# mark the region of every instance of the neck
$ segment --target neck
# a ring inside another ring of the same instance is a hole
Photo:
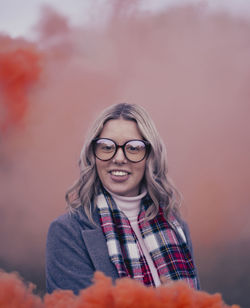
[[[131,197],[123,196],[115,194],[114,193],[110,191],[105,187],[105,189],[109,192],[119,209],[123,211],[126,216],[131,220],[136,220],[137,222],[138,213],[139,215],[141,199],[145,196],[147,192],[145,187],[142,187],[141,192],[139,195]]]

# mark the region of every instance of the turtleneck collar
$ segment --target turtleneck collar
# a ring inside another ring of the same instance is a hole
[[[119,209],[123,211],[130,221],[137,221],[137,218],[140,210],[140,206],[141,200],[147,193],[146,189],[143,185],[142,190],[142,191],[139,195],[131,197],[123,196],[115,194],[107,189],[108,188],[104,187],[109,193],[112,197]]]

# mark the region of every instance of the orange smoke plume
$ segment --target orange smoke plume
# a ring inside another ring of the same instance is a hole
[[[94,278],[94,284],[90,287],[81,291],[78,296],[74,295],[72,291],[66,290],[57,290],[50,294],[46,294],[43,301],[37,296],[32,293],[33,288],[32,285],[27,287],[16,274],[9,274],[2,272],[0,275],[0,308],[5,307],[12,308],[16,307],[23,308],[81,308],[133,308],[135,307],[146,308],[150,307],[155,308],[171,307],[172,308],[193,308],[191,307],[203,308],[207,307],[222,308],[230,307],[235,308],[240,308],[237,305],[229,306],[224,303],[220,294],[211,295],[205,292],[195,290],[190,288],[183,282],[177,282],[157,288],[153,288],[147,287],[131,279],[125,278],[118,280],[117,285],[112,285],[112,280],[100,272],[96,272]]]
[[[0,88],[1,92],[0,101],[0,110],[3,110],[4,116],[0,118],[0,131],[4,132],[12,125],[20,124],[28,108],[28,93],[29,87],[39,79],[41,68],[39,62],[41,57],[35,49],[27,48],[18,48],[18,49],[0,53]]]
[[[34,285],[30,284],[27,287],[24,283],[19,277],[18,275],[13,273],[9,274],[4,272],[0,272],[0,308],[42,308],[42,302],[40,298],[32,293],[33,289],[34,289]]]

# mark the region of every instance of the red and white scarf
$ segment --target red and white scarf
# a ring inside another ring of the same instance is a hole
[[[198,284],[193,262],[190,252],[185,240],[179,234],[177,230],[181,228],[180,224],[173,215],[169,215],[168,221],[165,219],[161,207],[157,215],[153,220],[145,221],[145,214],[147,209],[152,203],[151,198],[147,195],[141,200],[141,210],[138,216],[138,225],[147,248],[156,268],[160,278],[165,277],[165,281],[183,279],[193,288],[198,288]],[[109,193],[105,191],[97,197],[97,206],[99,211],[101,226],[106,239],[109,255],[111,260],[116,267],[120,277],[129,277],[140,281],[148,286],[155,286],[151,272],[143,253],[136,235],[131,226],[129,220],[124,213],[120,211]]]

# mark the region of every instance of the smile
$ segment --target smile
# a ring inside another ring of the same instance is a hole
[[[121,176],[119,177],[126,176],[129,174],[127,171],[126,171],[114,170],[109,172],[111,173],[109,174],[116,176]]]

